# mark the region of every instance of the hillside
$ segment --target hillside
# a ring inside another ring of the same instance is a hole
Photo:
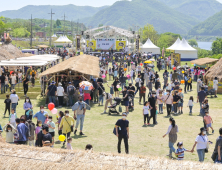
[[[129,27],[136,26],[143,26],[148,23],[153,24],[156,30],[160,33],[167,32],[171,32],[183,34],[186,34],[188,30],[198,23],[198,20],[191,17],[185,15],[174,10],[162,3],[156,0],[134,0],[130,1],[118,1],[111,6],[98,12],[90,19],[84,24],[96,27],[100,24],[107,25],[111,25],[128,29]]]
[[[191,29],[188,33],[190,35],[207,35],[222,36],[222,29],[221,31],[222,25],[222,11],[220,12],[219,12],[214,15],[203,22],[200,23]]]
[[[100,7],[80,6],[76,6],[71,4],[69,5],[59,6],[47,5],[43,5],[39,6],[29,5],[22,8],[18,10],[12,10],[4,11],[0,12],[0,16],[2,16],[14,19],[16,18],[25,19],[30,19],[32,13],[34,19],[35,18],[50,19],[50,15],[47,13],[50,13],[52,8],[54,15],[53,14],[53,19],[62,19],[62,17],[64,14],[65,13],[67,17],[67,20],[75,20],[83,18],[92,16],[93,15],[99,11],[103,9],[109,7],[107,6]]]
[[[222,4],[215,0],[175,0],[159,0],[159,1],[164,3],[170,7],[171,7],[180,12],[193,17],[201,21],[203,21],[207,19],[209,17],[222,10]]]

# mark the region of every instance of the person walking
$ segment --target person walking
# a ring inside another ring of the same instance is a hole
[[[150,113],[151,111],[151,116],[149,117],[148,124],[149,124],[151,118],[153,118],[153,124],[156,125],[157,124],[156,119],[156,112],[157,106],[156,105],[157,101],[156,103],[156,96],[155,98],[156,92],[154,91],[153,90],[152,95],[148,100],[149,106],[151,110]]]
[[[130,121],[126,120],[127,115],[128,114],[123,112],[122,115],[122,119],[120,119],[117,121],[115,125],[115,129],[113,129],[117,132],[115,132],[117,137],[118,137],[118,146],[117,144],[118,153],[121,153],[121,143],[122,139],[124,139],[125,149],[126,154],[129,154],[129,147],[128,143],[129,135],[129,122]]]
[[[199,101],[200,107],[200,114],[198,115],[202,115],[203,114],[204,116],[205,112],[204,114],[203,112],[202,105],[204,101],[207,96],[206,92],[204,91],[204,87],[201,87],[201,91],[198,92],[197,100],[197,104]]]
[[[175,120],[171,117],[169,120],[170,123],[170,127],[169,125],[168,130],[166,134],[164,136],[163,134],[163,139],[167,134],[169,137],[169,146],[170,150],[169,151],[169,155],[166,156],[169,156],[171,158],[172,158],[172,154],[173,152],[175,153],[174,143],[175,144],[177,140],[177,133],[179,132],[178,127],[176,124]]]
[[[213,88],[215,91],[215,97],[217,97],[218,83],[218,78],[216,76],[213,81]]]
[[[28,80],[27,75],[25,75],[22,81],[23,81],[24,97],[25,96],[26,96],[28,91],[28,87],[29,79]]]
[[[2,73],[1,77],[0,75],[1,87],[1,94],[4,94],[5,92],[5,82],[6,78],[4,73]]]
[[[57,90],[57,94],[59,102],[59,107],[62,107],[63,105],[64,91],[64,87],[63,89],[62,84],[60,81],[58,84]]]
[[[141,104],[141,100],[143,97],[143,103],[145,103],[145,100],[146,88],[144,85],[144,83],[141,83],[140,91],[140,95],[139,104]]]
[[[28,132],[28,128],[24,123],[25,121],[22,117],[21,121],[18,117],[16,120],[18,135],[18,144],[26,144],[27,138],[26,136]]]
[[[57,86],[56,88],[55,83],[53,80],[50,86],[49,84],[46,94],[47,96],[48,94],[49,100],[50,103],[54,103],[55,107],[56,105],[55,95],[57,92]]]
[[[65,116],[63,116],[59,125],[59,129],[62,129],[62,134],[68,138],[70,137],[70,133],[71,133],[74,126],[75,120],[69,115],[69,111],[67,109],[65,112]],[[63,143],[63,146],[65,146],[66,139]]]
[[[185,86],[184,87],[184,93],[186,94],[187,93],[188,79],[186,72],[184,75]]]
[[[105,93],[104,91],[105,101],[104,113],[106,113],[106,112],[108,105],[108,104],[112,105],[112,95],[109,93]]]
[[[15,111],[16,113],[16,109],[19,99],[17,93],[16,95],[16,91],[17,90],[13,89],[11,95],[10,94],[11,105],[11,109],[12,107]]]
[[[23,108],[25,111],[26,120],[30,120],[28,119],[32,120],[32,113],[31,112],[33,111],[29,111],[33,109],[33,107],[31,101],[29,97],[27,97],[26,96],[25,101],[23,105]]]
[[[221,157],[222,153],[222,128],[220,128],[219,131],[220,136],[216,139],[216,142],[214,150],[212,157],[212,158],[215,164],[216,163],[220,163],[221,165],[222,161]]]
[[[201,129],[200,127],[200,132],[196,138],[195,142],[193,146],[192,151],[193,152],[195,148],[196,147],[199,159],[199,162],[203,162],[205,157],[205,153],[208,149],[208,138],[206,134],[207,131],[206,130],[203,126]]]

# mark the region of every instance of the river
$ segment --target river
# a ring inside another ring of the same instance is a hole
[[[209,50],[211,50],[212,44],[214,42],[196,42],[198,43],[198,47],[202,49]]]

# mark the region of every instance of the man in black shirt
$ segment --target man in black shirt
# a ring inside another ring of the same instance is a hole
[[[23,79],[23,85],[24,91],[24,95],[25,97],[28,91],[28,87],[29,79],[28,80],[27,75],[25,75]]]
[[[124,105],[126,108],[126,113],[130,112],[128,111],[129,103],[128,93],[129,93],[127,90],[127,86],[124,86],[124,90],[122,91],[123,97]]]
[[[42,142],[43,146],[51,146],[52,144],[52,137],[50,133],[48,132],[49,130],[49,128],[47,124],[44,124],[42,128],[43,137],[42,138]]]
[[[4,118],[7,111],[8,109],[9,115],[10,117],[10,111],[11,99],[9,99],[9,95],[6,95],[6,98],[4,102],[5,103],[5,107]]]
[[[175,95],[173,97],[173,102],[174,114],[178,114],[177,113],[178,102],[179,102],[181,98],[178,94],[178,91],[175,91]]]
[[[98,101],[98,86],[97,82],[92,79],[91,78],[91,82],[93,86],[93,98],[94,102],[92,103],[97,103]]]
[[[124,139],[125,149],[126,154],[129,154],[128,142],[129,136],[129,122],[127,119],[126,121],[127,113],[122,113],[122,119],[119,119],[116,123],[115,125],[116,135],[118,138],[118,153],[121,153],[121,143],[122,139]]]
[[[57,86],[56,88],[55,83],[53,80],[50,86],[49,86],[47,91],[46,94],[47,94],[49,98],[49,102],[55,103],[53,104],[56,105],[55,96],[55,95],[57,91]]]
[[[153,118],[153,123],[154,125],[157,124],[156,119],[156,107],[157,109],[156,102],[156,96],[155,98],[156,92],[154,91],[153,90],[152,95],[153,96],[149,97],[148,101],[151,111],[151,116],[149,117],[148,124],[149,124],[151,118]]]
[[[128,91],[130,96],[131,94],[132,98],[132,103],[134,107],[134,99],[135,87],[131,85],[133,84],[131,83],[129,83]]]
[[[1,77],[0,75],[1,87],[1,94],[4,94],[5,92],[5,74],[3,73]],[[0,67],[0,69],[1,69],[1,68]]]

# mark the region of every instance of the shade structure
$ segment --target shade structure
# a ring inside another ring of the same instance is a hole
[[[204,65],[214,63],[218,61],[219,59],[210,58],[206,57],[207,58],[201,58],[194,60],[189,61],[194,64],[200,65]]]
[[[50,46],[44,45],[38,45],[38,48],[48,48]]]
[[[181,41],[179,37],[178,37],[174,44],[166,49],[168,51],[173,50],[179,45]]]
[[[66,37],[68,36],[61,36],[53,43],[71,43],[73,42]]]
[[[147,52],[152,52],[152,54],[160,54],[160,48],[153,44],[151,40],[148,38],[148,39],[144,45],[143,44],[140,50],[142,52],[149,53]]]
[[[79,83],[79,86],[84,90],[92,90],[93,88],[93,86],[90,82],[86,81],[81,81],[83,82]]]
[[[42,76],[50,74],[58,74],[65,71],[77,72],[80,73],[93,76],[95,77],[99,77],[100,70],[99,65],[99,58],[97,57],[92,56],[88,55],[79,55],[81,56],[72,57],[50,68],[43,72],[40,76]]]

